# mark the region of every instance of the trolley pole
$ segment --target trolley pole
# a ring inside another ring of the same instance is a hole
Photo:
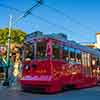
[[[5,80],[3,84],[5,86],[9,86],[9,77],[8,72],[10,65],[10,46],[11,36],[11,32],[12,20],[12,16],[10,14],[9,27],[9,31],[8,38],[8,42],[7,46],[8,44],[7,49],[7,59],[6,70],[5,75],[6,73],[5,77]]]

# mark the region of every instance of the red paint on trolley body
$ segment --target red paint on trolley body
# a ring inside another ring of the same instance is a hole
[[[24,90],[30,90],[28,89],[34,90],[38,89],[48,93],[52,93],[60,91],[63,89],[70,88],[81,88],[94,86],[96,85],[98,80],[97,79],[97,75],[93,75],[93,67],[89,66],[87,67],[84,64],[80,63],[79,64],[75,61],[73,61],[77,63],[70,63],[70,61],[63,60],[63,51],[60,51],[60,55],[61,55],[59,59],[53,59],[53,46],[52,46],[55,41],[57,41],[55,42],[61,45],[59,46],[65,46],[65,44],[70,47],[76,49],[76,48],[80,50],[80,52],[82,52],[85,50],[82,51],[82,47],[79,47],[79,45],[75,44],[71,43],[73,42],[67,43],[65,43],[56,39],[46,38],[48,39],[40,39],[42,40],[46,42],[47,42],[46,52],[47,58],[45,59],[35,59],[23,62],[23,77],[20,81],[21,85]],[[88,51],[84,51],[89,53],[89,49]],[[84,55],[81,54],[81,56],[84,56]],[[81,58],[80,60],[82,61],[82,57]],[[89,70],[88,67],[89,67],[91,68]],[[37,38],[37,40],[35,42],[39,40]],[[71,50],[70,54],[72,52]],[[74,45],[76,46],[71,46]],[[76,56],[79,54],[75,55]],[[57,48],[56,46],[55,48]],[[81,50],[79,49],[81,48]],[[37,55],[36,53],[35,55]],[[90,53],[91,55],[91,52]],[[98,71],[99,73],[99,70]],[[91,72],[88,72],[89,71]]]

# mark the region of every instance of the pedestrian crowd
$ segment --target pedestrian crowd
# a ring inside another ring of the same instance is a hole
[[[8,76],[9,84],[12,86],[14,86],[18,84],[18,80],[22,77],[22,60],[21,56],[22,58],[21,54],[22,54],[21,48],[16,45],[13,45],[10,50],[10,52],[9,59],[10,57],[9,61],[9,65],[10,63],[8,70]],[[2,68],[3,67],[4,68],[4,72],[6,72],[8,66],[7,65],[8,61],[7,63],[7,49],[3,47],[3,48],[0,49],[0,62],[4,63],[3,64]]]

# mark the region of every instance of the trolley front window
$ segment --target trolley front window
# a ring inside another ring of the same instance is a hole
[[[34,43],[30,44],[25,44],[24,48],[24,52],[23,55],[24,53],[24,58],[27,59],[31,59],[29,60],[36,59],[43,59],[47,58],[46,48],[47,44],[46,41],[41,41],[43,40],[39,41],[35,41]]]
[[[28,44],[28,43],[24,45],[23,54],[23,58],[28,59],[33,59],[34,55],[33,50],[33,48],[32,44]]]
[[[46,49],[46,45],[48,44],[44,41],[39,41],[41,42],[37,42],[37,44],[36,48],[37,46],[36,51],[36,58],[39,59],[43,59],[47,58]]]

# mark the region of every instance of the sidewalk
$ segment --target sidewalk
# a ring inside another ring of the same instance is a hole
[[[2,86],[1,82],[0,84],[0,91],[6,89],[7,87]]]
[[[6,89],[17,90],[21,90],[21,89],[20,85],[12,86],[4,86],[3,87],[2,82],[0,82],[0,90]]]

